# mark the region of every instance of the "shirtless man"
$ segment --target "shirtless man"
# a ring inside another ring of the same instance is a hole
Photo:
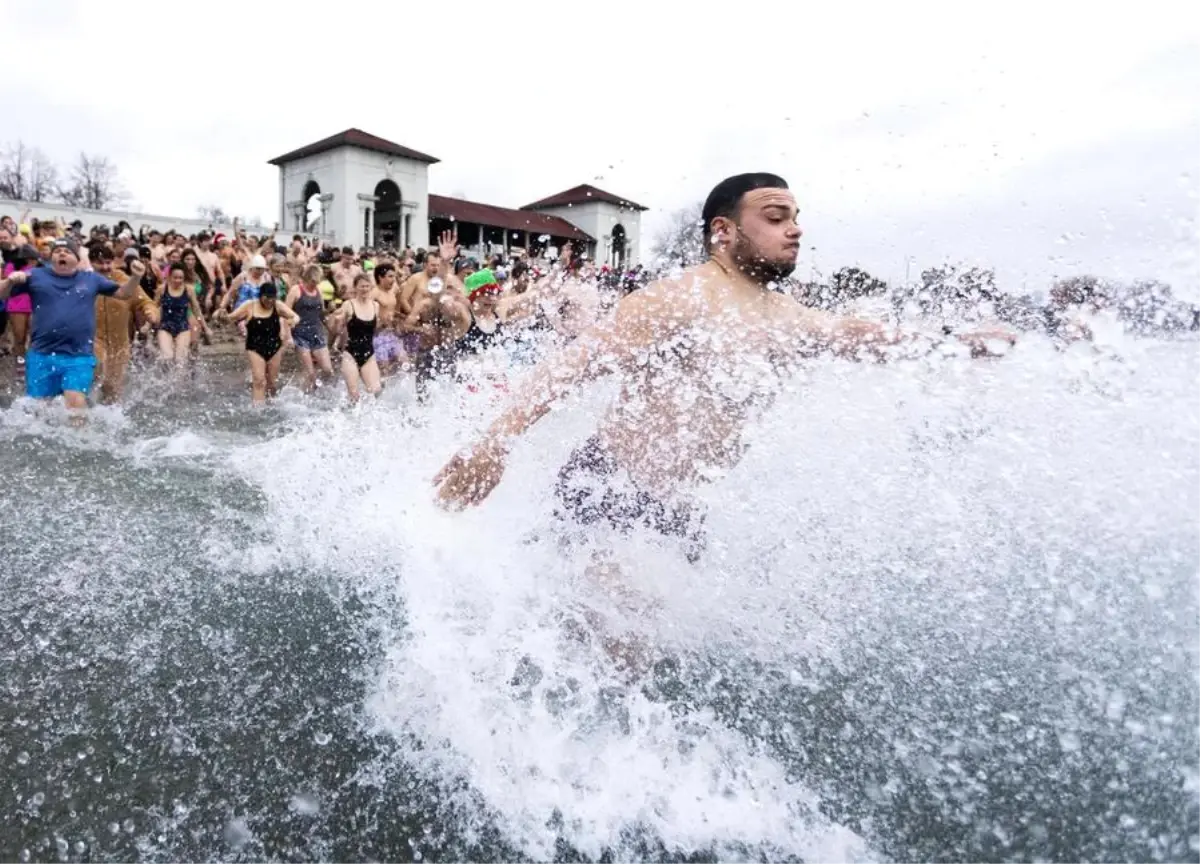
[[[623,379],[620,394],[594,436],[570,457],[557,479],[558,518],[582,524],[606,522],[623,531],[641,523],[663,534],[683,539],[689,559],[696,560],[702,551],[704,512],[688,493],[713,469],[730,468],[740,460],[742,430],[755,410],[769,403],[780,388],[782,376],[802,359],[827,352],[849,359],[889,360],[929,353],[939,343],[862,320],[840,317],[802,306],[772,287],[793,271],[800,246],[797,204],[785,181],[771,174],[745,174],[729,178],[712,189],[703,209],[704,236],[711,260],[621,298],[613,317],[603,319],[538,367],[511,405],[468,452],[454,456],[434,479],[443,506],[480,504],[500,481],[511,444],[564,397],[601,374],[618,373]],[[1008,330],[958,336],[977,357],[1013,340]],[[624,470],[633,487],[613,481]]]
[[[196,252],[198,259],[210,276],[214,289],[212,305],[219,305],[224,289],[229,283],[229,279],[222,267],[221,258],[213,248],[211,235],[207,232],[202,231],[197,237]]]
[[[406,358],[396,329],[399,292],[396,283],[395,267],[385,262],[374,269],[375,285],[371,297],[379,304],[378,321],[373,343],[376,360],[382,374],[386,375]]]
[[[337,298],[344,300],[351,296],[355,278],[363,272],[362,268],[355,262],[355,254],[352,247],[347,246],[342,248],[340,260],[331,266],[331,273],[337,292]]]

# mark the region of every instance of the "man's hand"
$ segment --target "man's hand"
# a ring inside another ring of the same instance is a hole
[[[18,271],[20,270],[12,272],[7,279],[10,285],[24,284],[28,278],[28,273],[25,271]]]
[[[458,249],[458,241],[457,228],[450,230],[446,230],[441,233],[439,243],[439,250],[440,256],[443,262],[452,262],[457,255]]]
[[[139,279],[146,273],[146,268],[139,258],[131,260],[129,269],[130,275]]]
[[[499,482],[505,469],[503,448],[491,442],[486,442],[473,449],[469,455],[456,455],[435,476],[433,482],[438,488],[438,502],[442,507],[457,509],[480,503],[487,497]]]

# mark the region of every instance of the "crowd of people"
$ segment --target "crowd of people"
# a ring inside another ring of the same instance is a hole
[[[222,337],[243,341],[253,403],[262,404],[278,390],[283,356],[294,352],[303,388],[307,393],[340,376],[351,400],[380,392],[389,377],[413,375],[422,398],[433,378],[457,375],[461,360],[503,343],[508,359],[527,359],[537,352],[529,346],[568,342],[607,313],[619,299],[659,276],[639,266],[627,270],[598,265],[569,243],[549,258],[518,250],[477,259],[466,254],[450,231],[427,249],[335,246],[296,234],[286,246],[272,233],[253,236],[235,222],[230,234],[205,231],[193,235],[119,223],[84,232],[82,224],[5,218],[0,218],[0,353],[11,353],[29,396],[42,399],[62,395],[70,410],[83,411],[92,395],[102,403],[119,402],[131,365],[142,359],[176,369],[195,363],[200,345]],[[1087,337],[1087,326],[1077,326],[1075,311],[1114,305],[1097,282],[1077,279],[1056,285],[1047,305],[1035,309],[983,291],[918,293],[889,303],[895,308],[915,299],[920,318],[940,318],[955,304],[991,308],[995,318],[1023,330],[1037,327],[1062,338]],[[858,299],[854,280],[831,293],[784,278],[776,286],[810,308],[849,312]]]
[[[537,335],[567,341],[618,298],[648,281],[642,268],[618,271],[596,264],[567,242],[552,260],[519,250],[478,260],[463,252],[454,232],[445,232],[430,249],[339,248],[297,235],[285,247],[272,234],[253,236],[235,223],[231,234],[204,232],[193,235],[127,225],[97,226],[85,235],[80,224],[0,219],[2,352],[11,352],[31,398],[64,397],[69,409],[83,411],[93,390],[102,404],[120,401],[130,367],[143,357],[177,370],[195,362],[200,344],[224,337],[243,341],[253,403],[261,404],[277,391],[284,354],[295,352],[306,392],[340,375],[351,400],[379,392],[389,376],[414,375],[421,395],[434,377],[456,375],[461,357],[480,353],[499,342],[518,347]]]

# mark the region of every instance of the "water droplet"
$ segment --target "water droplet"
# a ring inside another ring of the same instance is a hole
[[[39,807],[44,803],[45,799],[45,794],[42,792],[37,792],[30,798],[31,802],[34,806]]]
[[[253,835],[245,819],[240,818],[236,818],[229,821],[225,827],[224,832],[224,836],[227,843],[235,850],[239,849],[252,839]]]
[[[331,742],[331,735],[325,732],[317,732],[314,736],[314,741],[320,746],[325,746]]]
[[[128,834],[133,834],[135,830],[135,825],[132,819],[125,819],[122,824],[122,829]]]
[[[300,815],[308,816],[317,814],[320,810],[320,801],[313,793],[297,793],[289,800],[289,806],[292,811]]]
[[[17,756],[17,760],[18,764],[25,765],[29,763],[30,759],[29,753],[25,751],[21,751]]]
[[[115,834],[119,833],[120,827],[118,823],[114,821],[109,823],[107,827],[110,834]]]

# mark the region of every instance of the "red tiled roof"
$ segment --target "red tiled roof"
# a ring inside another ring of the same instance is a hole
[[[268,161],[268,164],[281,165],[343,146],[351,146],[432,164],[439,162],[439,159],[367,133],[355,128],[351,128],[322,140],[305,146]]]
[[[428,211],[431,218],[439,217],[511,230],[524,231],[583,241],[593,241],[592,237],[562,218],[545,214],[501,207],[454,198],[430,194],[428,198]]]
[[[582,184],[575,187],[524,206],[521,210],[533,210],[587,203],[601,201],[646,212],[647,207],[619,197],[589,184]]]

